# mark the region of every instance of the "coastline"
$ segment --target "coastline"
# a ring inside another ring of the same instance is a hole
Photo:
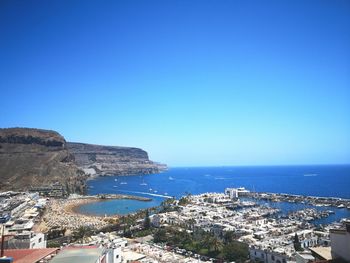
[[[143,202],[147,202],[152,201],[152,199],[138,196],[122,195],[108,195],[107,198],[104,194],[102,198],[99,194],[98,196],[90,196],[84,197],[77,199],[73,199],[76,201],[73,203],[69,204],[65,206],[65,211],[68,213],[87,216],[91,217],[110,218],[119,218],[120,215],[116,213],[117,214],[112,214],[105,216],[100,216],[93,213],[85,213],[79,210],[79,208],[83,205],[94,203],[102,202],[106,202],[112,200],[134,200]]]
[[[50,199],[47,209],[41,221],[36,227],[41,231],[46,232],[51,229],[58,229],[63,227],[71,231],[82,226],[86,226],[98,229],[106,226],[114,222],[119,219],[121,215],[116,214],[105,216],[83,213],[78,210],[80,206],[87,204],[107,201],[112,200],[118,200],[127,199],[147,202],[153,199],[136,196],[126,195],[112,195],[92,196],[77,196],[66,199]]]
[[[119,194],[100,194],[102,195],[82,196],[77,198],[69,199],[66,200],[72,200],[72,202],[66,205],[65,204],[64,210],[68,213],[76,214],[81,215],[93,217],[108,218],[117,218],[121,215],[116,214],[105,216],[100,216],[88,213],[84,213],[80,211],[79,212],[79,207],[83,205],[88,204],[100,202],[105,202],[111,200],[133,200],[145,202],[153,201],[151,200],[153,199],[144,197],[138,196]]]

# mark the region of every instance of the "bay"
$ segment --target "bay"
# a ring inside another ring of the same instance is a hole
[[[140,209],[147,208],[151,206],[159,205],[165,198],[173,197],[178,198],[189,193],[194,194],[198,194],[208,192],[223,192],[226,187],[244,187],[252,191],[296,194],[314,196],[350,198],[350,165],[309,165],[305,166],[263,166],[207,167],[191,167],[171,168],[167,171],[159,174],[126,176],[113,176],[99,177],[93,180],[88,181],[89,190],[87,194],[128,194],[153,198],[151,202],[142,202],[134,200],[133,204],[125,205],[122,200],[115,200],[109,205],[99,206],[91,204],[83,207],[84,213],[99,214],[112,214],[116,213],[123,214],[134,212]],[[350,209],[340,209],[331,207],[337,213],[329,217],[329,220],[322,220],[321,223],[326,223],[339,220],[344,217],[350,218]],[[279,203],[278,206],[285,212],[292,211],[301,208],[295,205]],[[273,206],[277,204],[270,204]]]

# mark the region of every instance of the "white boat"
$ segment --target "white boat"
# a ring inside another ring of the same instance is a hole
[[[170,180],[174,180],[174,178],[170,176],[169,177],[168,179]]]
[[[154,193],[157,193],[159,191],[155,190],[154,189]]]
[[[114,181],[117,181],[117,179],[114,179]]]
[[[126,183],[128,182],[122,182],[119,184],[124,185],[128,184]]]
[[[117,187],[117,185],[112,186],[115,187]]]
[[[317,176],[317,174],[304,174],[305,177],[312,177]]]
[[[339,208],[345,208],[345,205],[342,204],[337,207]]]
[[[148,184],[144,182],[144,179],[140,185],[144,185],[144,186]]]

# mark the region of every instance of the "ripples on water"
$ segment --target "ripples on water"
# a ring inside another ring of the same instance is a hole
[[[223,192],[226,187],[238,187],[242,186],[248,189],[263,192],[270,192],[296,194],[305,195],[350,198],[350,165],[334,165],[332,166],[297,166],[231,167],[210,167],[188,168],[173,168],[161,174],[126,176],[122,177],[100,177],[95,180],[88,181],[89,189],[89,194],[111,193],[130,194],[148,197],[152,197],[153,202],[141,202],[133,200],[140,205],[133,203],[128,205],[125,212],[122,208],[124,204],[118,205],[121,201],[116,200],[109,205],[105,205],[105,210],[99,208],[99,212],[104,211],[109,215],[112,209],[128,213],[143,208],[158,205],[167,197],[174,197],[179,198],[187,193],[198,194],[206,192]],[[343,217],[350,217],[350,210],[346,209],[327,208],[333,210],[337,210],[335,215],[328,217],[337,220]],[[92,205],[86,207],[87,211],[93,213],[98,207]],[[293,210],[293,206],[287,205],[282,205],[284,210]]]

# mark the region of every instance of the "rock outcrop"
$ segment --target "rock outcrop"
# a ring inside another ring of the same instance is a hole
[[[74,155],[75,163],[88,174],[93,175],[99,175],[103,176],[108,175],[124,175],[147,174],[158,173],[167,169],[166,165],[160,164],[149,160],[147,152],[141,149],[128,147],[106,146],[88,144],[68,142],[67,147],[72,155]]]
[[[126,175],[158,173],[166,169],[166,166],[149,160],[147,152],[137,148],[93,145],[80,143],[70,143],[65,141],[64,137],[55,131],[25,128],[10,128],[6,129],[0,129],[0,191],[7,190],[33,190],[37,189],[44,191],[60,192],[60,188],[66,195],[73,192],[84,193],[86,189],[86,179],[90,176],[99,175],[103,176],[108,175]]]
[[[58,133],[54,131],[24,128],[11,128],[7,129],[0,129],[0,190],[28,190],[34,187],[56,184],[62,185],[66,193],[75,192],[83,193],[85,188],[86,175],[74,162],[74,156],[70,154],[67,148],[65,139]]]

